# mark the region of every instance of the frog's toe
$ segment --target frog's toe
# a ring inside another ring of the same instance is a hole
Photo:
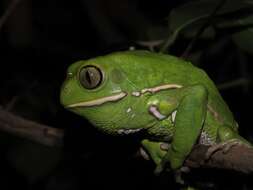
[[[159,175],[163,172],[164,168],[162,164],[158,164],[155,169],[154,172],[155,175]]]
[[[190,172],[190,168],[186,166],[182,166],[180,169],[181,172],[184,173],[189,173]]]
[[[224,144],[223,153],[226,154],[233,146],[237,146],[238,145],[243,144],[240,140],[236,139],[232,139],[226,142],[224,142]]]
[[[171,170],[169,166],[167,166],[169,162],[162,160],[156,167],[154,171],[155,176],[156,175],[159,175],[166,170],[168,172]]]
[[[177,169],[179,170],[176,170],[174,176],[175,174],[175,179],[176,183],[183,185],[185,184],[185,183],[182,177],[182,173],[181,169]]]
[[[208,149],[206,154],[205,157],[206,160],[210,159],[213,154],[220,150],[223,150],[221,151],[225,154],[228,153],[229,150],[234,146],[241,144],[243,144],[243,142],[238,139],[233,139],[229,140],[225,142],[220,143],[212,146]]]

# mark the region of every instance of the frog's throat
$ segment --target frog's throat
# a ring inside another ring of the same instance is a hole
[[[103,104],[107,102],[114,102],[119,100],[125,97],[127,94],[126,92],[122,92],[115,95],[109,96],[108,96],[101,98],[89,101],[81,102],[68,105],[65,107],[68,108],[82,107],[86,107],[97,106]]]

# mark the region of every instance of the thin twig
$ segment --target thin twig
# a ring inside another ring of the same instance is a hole
[[[31,140],[35,142],[49,146],[63,146],[63,142],[64,132],[63,130],[52,127],[34,122],[13,114],[5,110],[1,107],[0,108],[0,130],[3,131],[7,132],[16,136]]]
[[[5,107],[5,110],[10,111],[12,110],[19,98],[19,96],[16,96],[12,97],[12,98]]]
[[[165,40],[163,45],[162,46],[159,51],[161,53],[165,53],[167,49],[173,45],[177,39],[181,31],[193,24],[200,21],[201,20],[206,19],[207,17],[207,15],[202,15],[200,16],[195,18],[183,24],[174,31],[167,39],[168,40]]]
[[[8,19],[16,8],[17,6],[22,0],[12,0],[12,1],[4,13],[0,19],[0,31],[1,31],[4,25],[7,21]]]
[[[241,78],[234,80],[227,82],[226,82],[222,84],[217,85],[217,88],[220,90],[224,90],[240,86],[247,86],[252,82],[248,79],[244,78]]]
[[[196,43],[200,36],[204,31],[211,23],[214,17],[220,8],[222,8],[222,7],[226,2],[226,0],[221,0],[215,8],[207,18],[206,22],[201,26],[194,37],[185,50],[181,57],[186,58],[189,56],[189,53],[192,49]]]

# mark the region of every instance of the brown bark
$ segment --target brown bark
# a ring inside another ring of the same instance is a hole
[[[13,114],[5,110],[1,107],[0,108],[0,130],[3,131],[7,132],[16,136],[31,140],[38,143],[50,146],[63,146],[63,142],[64,132],[63,130],[52,127],[46,125],[40,124],[36,122],[25,119],[19,116]]]
[[[246,145],[240,144],[239,144],[230,148],[228,152],[224,153],[221,149],[213,154],[210,159],[206,160],[205,159],[205,154],[210,146],[198,145],[195,146],[185,163],[185,165],[190,167],[193,168],[214,168],[227,169],[237,171],[248,174],[253,172],[253,148]]]

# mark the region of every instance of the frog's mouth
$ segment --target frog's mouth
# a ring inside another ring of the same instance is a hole
[[[127,97],[127,93],[126,92],[122,92],[111,96],[108,96],[93,100],[82,102],[80,102],[72,104],[66,106],[66,108],[85,107],[97,106],[108,102],[114,102],[119,100],[125,97],[126,95]]]

